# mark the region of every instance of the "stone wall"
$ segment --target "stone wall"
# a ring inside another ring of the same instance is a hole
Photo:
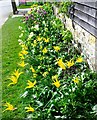
[[[83,56],[84,54],[85,59],[88,63],[90,67],[91,70],[97,71],[97,39],[92,35],[88,32],[86,31],[81,27],[75,23],[74,22],[74,26],[73,28],[72,21],[70,18],[64,17],[64,14],[58,14],[58,7],[57,9],[54,5],[54,12],[56,16],[60,18],[65,25],[67,29],[68,29],[72,32],[73,36],[74,39],[73,44],[81,53]]]

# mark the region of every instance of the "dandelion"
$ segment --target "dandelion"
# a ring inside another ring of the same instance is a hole
[[[24,67],[28,64],[23,63],[25,62],[23,60],[22,62],[18,64],[19,66]]]
[[[56,51],[56,52],[60,51],[60,47],[58,46],[53,46],[53,47]]]
[[[31,69],[34,74],[35,70],[31,65],[30,69]]]
[[[27,109],[26,113],[27,112],[34,112],[35,111],[34,108],[32,108],[29,104],[29,107],[25,107],[25,109]]]
[[[16,109],[13,107],[14,106],[9,103],[7,101],[6,104],[4,106],[8,107],[2,112],[8,111],[12,111]]]
[[[42,51],[44,54],[48,52],[47,48],[44,48]]]
[[[71,61],[68,61],[66,65],[68,66],[68,68],[72,67],[74,65],[74,61],[73,60],[69,60]]]
[[[17,71],[16,69],[13,73],[14,76],[18,79],[21,74],[23,74],[23,72],[19,72],[19,68]]]
[[[29,85],[25,88],[28,89],[26,88],[31,88],[35,86],[36,82],[36,80],[32,83],[29,79],[27,84]]]
[[[82,57],[78,57],[76,61],[76,62],[80,63],[83,62],[83,58]]]
[[[62,58],[58,60],[57,63],[59,66],[60,67],[65,70],[66,70],[65,64],[63,63]]]
[[[73,82],[78,84],[79,82],[79,78],[77,77],[71,81],[75,81]]]
[[[16,76],[12,76],[9,78],[12,82],[7,86],[13,85],[11,84],[15,84],[19,81],[18,80]]]

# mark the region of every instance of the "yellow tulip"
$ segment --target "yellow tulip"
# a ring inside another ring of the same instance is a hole
[[[19,72],[19,68],[18,70],[16,70],[13,72],[13,76],[14,74],[17,79],[18,79],[21,74],[23,74],[23,72]]]
[[[62,59],[59,59],[57,62],[57,63],[59,66],[60,67],[65,70],[66,70],[65,64],[63,63]]]
[[[24,50],[23,50],[20,52],[24,55],[28,54],[28,51]]]
[[[43,75],[45,78],[47,76],[48,72],[44,72]]]
[[[21,45],[22,49],[27,50],[28,50],[28,47],[24,44]]]
[[[72,67],[74,65],[74,61],[73,60],[69,60],[71,61],[68,61],[66,65],[68,66],[68,68]]]
[[[17,77],[15,76],[11,76],[9,79],[13,82],[8,85],[9,86],[13,84],[16,84],[18,81]]]
[[[42,37],[41,39],[39,35],[37,38],[37,41],[41,41]]]
[[[3,105],[7,107],[3,112],[8,111],[6,110],[11,111],[15,110],[15,108],[13,107],[14,106],[7,102],[5,103],[7,104]]]
[[[44,54],[47,53],[48,49],[47,51],[47,48],[44,48],[42,51]]]
[[[76,62],[80,63],[83,62],[83,58],[82,57],[78,57],[80,58],[77,58]]]
[[[60,81],[58,81],[58,75],[54,75],[56,76],[52,76],[52,80],[54,81],[53,85],[55,85],[58,89],[60,86]]]
[[[75,81],[73,82],[78,84],[79,82],[79,78],[77,77],[71,81]]]
[[[60,47],[58,46],[53,46],[53,47],[56,51],[56,52],[60,51]]]
[[[28,89],[26,88],[31,88],[35,86],[36,82],[36,80],[32,83],[29,79],[27,84],[29,85],[25,88]]]
[[[30,69],[31,69],[34,74],[35,70],[31,65]]]
[[[60,81],[59,81],[56,79],[53,84],[54,85],[58,88],[60,87]]]
[[[54,75],[53,77],[52,75],[52,80],[57,80],[58,79],[58,75]]]
[[[45,43],[46,42],[49,42],[49,39],[44,38]]]
[[[19,56],[23,61],[25,59],[22,53],[20,52],[19,51]]]
[[[23,60],[22,62],[18,64],[19,66],[24,67],[28,64],[27,63],[25,64]]]
[[[35,111],[34,108],[32,108],[29,104],[29,107],[25,107],[25,109],[27,109],[26,113],[27,112],[34,112]]]

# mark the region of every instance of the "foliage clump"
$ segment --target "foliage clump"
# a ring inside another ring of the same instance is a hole
[[[23,21],[25,25],[25,27],[24,28],[20,27],[20,28],[22,32],[20,36],[19,45],[21,46],[21,50],[19,54],[20,59],[20,63],[18,65],[22,72],[23,70],[24,75],[29,76],[29,80],[25,86],[25,93],[21,96],[22,100],[25,105],[25,109],[27,109],[26,118],[30,118],[51,119],[74,119],[78,118],[87,119],[96,118],[96,114],[94,110],[93,112],[93,107],[97,104],[96,99],[97,101],[97,97],[96,95],[97,91],[96,86],[97,88],[97,74],[93,72],[89,69],[85,60],[84,61],[84,56],[81,56],[81,54],[77,52],[77,51],[72,44],[73,39],[72,34],[70,31],[66,29],[60,19],[56,17],[53,13],[52,6],[50,3],[46,3],[42,5],[34,4],[32,7],[31,12],[30,10],[26,16],[25,14]]]

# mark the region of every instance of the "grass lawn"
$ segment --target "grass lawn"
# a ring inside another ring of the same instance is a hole
[[[28,2],[26,4],[22,4],[16,8],[20,9],[31,8],[31,7],[33,3],[32,2]]]
[[[23,101],[21,101],[20,95],[23,94],[24,90],[24,86],[26,85],[26,80],[25,82],[22,74],[20,77],[21,80],[18,83],[18,84],[11,86],[8,87],[8,85],[11,81],[8,79],[15,69],[17,69],[17,64],[19,61],[19,59],[18,54],[20,50],[21,50],[19,45],[18,44],[18,37],[20,34],[20,29],[19,31],[18,26],[22,24],[21,19],[22,18],[9,18],[5,24],[3,25],[2,30],[2,94],[3,92],[2,97],[2,105],[6,103],[4,102],[9,102],[15,106],[19,107],[18,108],[17,110],[13,111],[7,111],[3,112],[2,117],[3,120],[7,120],[10,119],[8,120],[15,118],[19,119],[24,117],[25,113],[24,115],[25,110],[24,112],[23,107],[24,109],[23,104],[24,106]],[[3,110],[7,108],[5,107],[1,108],[3,109]]]

